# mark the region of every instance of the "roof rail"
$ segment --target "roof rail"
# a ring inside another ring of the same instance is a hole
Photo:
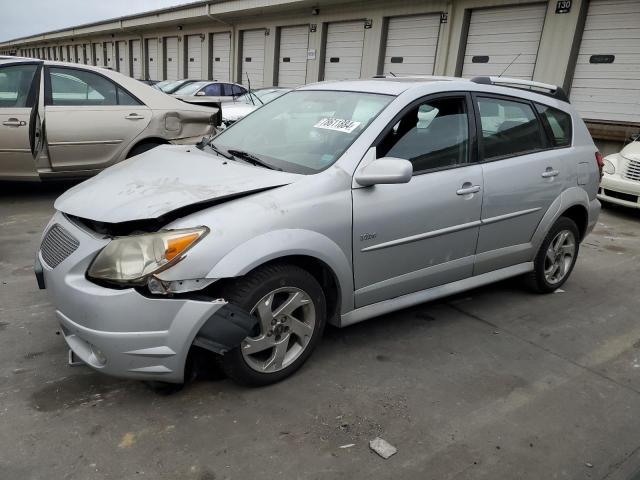
[[[527,80],[511,78],[488,76],[477,76],[470,79],[470,81],[478,84],[501,86],[526,90],[541,94],[547,96],[569,103],[569,98],[561,87],[554,85]]]

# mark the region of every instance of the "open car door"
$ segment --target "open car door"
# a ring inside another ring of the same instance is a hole
[[[42,134],[39,119],[38,106],[40,97],[42,62],[32,61],[26,61],[0,65],[0,179],[15,180],[35,180],[39,178],[35,160],[42,149]]]

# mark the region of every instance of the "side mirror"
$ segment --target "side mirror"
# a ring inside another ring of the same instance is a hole
[[[408,183],[411,179],[413,172],[413,167],[410,161],[391,157],[386,157],[373,161],[358,171],[355,176],[355,181],[362,186],[370,186],[378,184],[397,184]]]
[[[199,91],[194,95],[199,96],[205,96],[205,92],[203,91]]]

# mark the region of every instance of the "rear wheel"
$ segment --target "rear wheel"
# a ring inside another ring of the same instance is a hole
[[[536,291],[543,293],[550,293],[556,290],[567,280],[573,269],[578,256],[579,248],[579,231],[574,221],[566,217],[560,217],[552,227],[542,243],[534,261],[534,270],[527,278],[529,285]]]
[[[305,270],[294,265],[283,264],[263,267],[234,282],[224,293],[224,299],[246,310],[257,319],[257,324],[253,332],[237,347],[228,352],[221,357],[222,368],[228,376],[240,383],[252,386],[260,386],[277,382],[292,374],[306,361],[321,338],[326,321],[326,301],[321,287],[312,275]]]

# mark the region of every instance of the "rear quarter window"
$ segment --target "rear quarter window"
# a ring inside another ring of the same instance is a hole
[[[545,129],[554,147],[569,147],[572,143],[572,120],[570,115],[558,109],[540,104],[536,104],[536,108],[541,118]]]

